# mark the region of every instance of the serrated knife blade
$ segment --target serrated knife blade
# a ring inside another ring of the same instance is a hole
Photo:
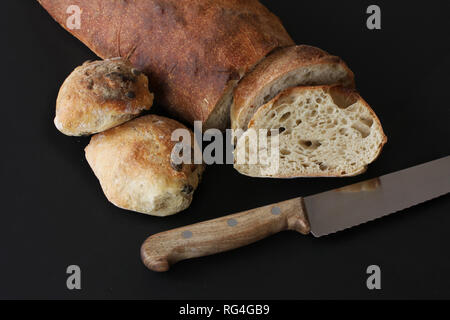
[[[333,190],[309,196],[304,198],[306,210],[311,227],[311,232],[314,236],[319,237],[340,231],[396,212],[446,194],[450,192],[450,155],[443,158],[392,173],[376,178]]]
[[[299,197],[222,217],[159,233],[149,237],[141,247],[142,262],[150,269],[156,271],[167,271],[172,264],[182,260],[213,254],[238,248],[260,240],[276,233],[287,230],[294,230],[305,235],[311,233],[317,237],[337,232],[390,214],[446,194],[450,192],[450,156],[373,179],[303,198]]]

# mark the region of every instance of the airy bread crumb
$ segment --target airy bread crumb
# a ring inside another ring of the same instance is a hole
[[[264,174],[265,165],[258,164],[251,164],[247,163],[239,164],[235,161],[235,168],[242,174],[257,177],[299,177],[322,176],[351,176],[364,172],[367,166],[377,158],[387,140],[378,118],[371,108],[355,91],[337,86],[315,86],[311,87],[298,87],[287,89],[266,104],[260,107],[253,117],[249,124],[249,129],[279,129],[279,170],[273,174]],[[256,151],[260,148],[249,148],[246,137],[250,131],[246,131],[238,140],[235,153]],[[268,143],[274,137],[268,136]]]

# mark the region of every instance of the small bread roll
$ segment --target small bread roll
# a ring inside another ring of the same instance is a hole
[[[120,58],[115,58],[102,61],[86,62],[81,66],[75,69],[64,82],[59,92],[56,105],[56,115],[54,122],[58,130],[67,135],[72,136],[88,135],[104,131],[134,118],[144,110],[149,110],[153,103],[153,94],[148,91],[148,78],[142,73],[133,67],[126,61]]]
[[[172,132],[179,128],[187,129],[194,144],[193,133],[183,125],[174,120],[154,115],[147,115],[93,136],[85,150],[86,158],[99,181],[106,196],[110,202],[121,208],[155,216],[167,216],[181,211],[187,208],[190,204],[204,169],[204,165],[188,164],[175,165],[171,156],[172,150],[177,143],[171,140]]]

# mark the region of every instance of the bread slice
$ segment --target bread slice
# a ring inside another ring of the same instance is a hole
[[[246,130],[250,119],[260,106],[266,103],[287,88],[302,85],[324,85],[339,84],[345,87],[354,87],[354,76],[351,70],[347,66],[339,57],[333,56],[318,48],[306,45],[286,47],[275,51],[260,63],[240,81],[234,93],[234,98],[230,112],[232,128]]]
[[[260,107],[249,123],[249,129],[238,139],[235,154],[235,167],[240,173],[255,177],[289,177],[350,176],[360,174],[366,170],[366,166],[377,158],[387,140],[379,120],[368,104],[352,89],[344,88],[340,86],[314,86],[310,87],[298,87],[287,89],[266,104]],[[272,145],[274,137],[279,137],[279,154],[270,154],[270,160],[279,160],[278,167],[275,172],[267,173],[267,165],[262,165],[259,157],[257,164],[250,164],[248,160],[261,148],[259,136],[257,148],[250,148],[248,142],[251,131],[261,129],[277,129],[279,134],[272,135],[269,130],[267,134],[268,146]],[[238,159],[245,159],[244,163],[239,163]]]

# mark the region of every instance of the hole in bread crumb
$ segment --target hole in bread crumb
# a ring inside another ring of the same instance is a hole
[[[317,98],[316,101],[319,105],[322,101],[322,99],[321,98]]]
[[[276,112],[271,112],[270,117],[270,118],[274,118],[276,114]]]
[[[342,171],[341,174],[342,175],[346,175],[347,174],[346,171]]]
[[[282,133],[286,130],[284,127],[280,127],[279,130],[280,135]]]
[[[324,164],[320,164],[319,166],[320,170],[325,171],[328,167]]]
[[[353,113],[355,113],[356,110],[357,112],[357,110],[353,104],[352,106],[348,107],[348,109],[347,110]],[[354,115],[350,116],[353,118],[354,118]]]
[[[328,114],[332,114],[334,110],[332,107],[328,107],[326,111],[327,111]]]
[[[270,99],[270,94],[269,94],[265,96],[263,100],[263,104],[266,104]]]
[[[367,126],[370,127],[373,125],[373,120],[369,118],[360,118],[360,121]]]
[[[338,87],[332,87],[329,91],[329,93],[333,101],[339,108],[344,109],[356,103],[357,102],[357,98],[355,94],[350,94],[341,91],[342,89]]]
[[[287,113],[283,114],[283,117],[282,115],[279,121],[282,122],[286,121],[291,115],[291,112],[285,112]]]
[[[306,148],[310,150],[314,150],[322,145],[321,144],[319,141],[317,141],[303,140],[299,140],[299,143],[301,147]]]
[[[302,145],[304,147],[308,148],[312,146],[312,142],[308,140],[301,140],[299,141],[300,145]]]
[[[342,118],[341,121],[342,124],[346,125],[347,124],[347,120],[344,118]]]
[[[302,122],[302,120],[301,119],[297,119],[296,122],[296,124],[297,126],[301,124]]]
[[[283,155],[289,155],[292,153],[290,151],[286,149],[282,149],[281,151],[280,149],[280,153]]]
[[[337,122],[335,119],[331,124],[331,122],[330,120],[330,124],[328,124],[326,128],[328,128],[329,129],[334,127],[337,126]]]
[[[342,128],[340,129],[339,130],[339,134],[344,135],[346,134],[347,130],[346,128]]]
[[[370,135],[370,129],[362,123],[357,122],[352,125],[352,128],[356,130],[361,134],[362,138],[365,138]]]

